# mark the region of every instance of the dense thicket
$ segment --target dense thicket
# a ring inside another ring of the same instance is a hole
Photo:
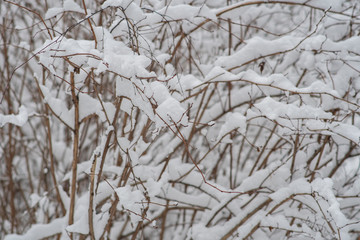
[[[360,180],[359,176],[360,110],[360,6],[357,0],[298,0],[272,1],[178,0],[168,1],[146,0],[67,0],[61,1],[39,0],[0,1],[1,50],[0,59],[0,239],[177,239],[356,239],[360,230]]]

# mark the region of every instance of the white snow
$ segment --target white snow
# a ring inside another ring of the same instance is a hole
[[[157,114],[155,120],[156,127],[159,128],[167,125],[180,124],[186,126],[188,123],[188,119],[186,114],[185,113],[186,111],[181,105],[178,101],[171,97],[169,97],[155,109]]]
[[[84,13],[84,11],[77,3],[72,0],[65,0],[62,7],[55,7],[48,9],[48,10],[45,15],[45,19],[49,19],[54,17],[64,12],[65,11],[69,11],[81,13]]]
[[[62,218],[58,218],[53,220],[51,223],[47,224],[36,224],[32,225],[31,229],[29,230],[23,235],[12,234],[6,235],[4,240],[30,240],[28,239],[35,240],[39,240],[44,238],[49,237],[58,233],[61,233],[64,228],[65,228],[67,219],[68,218],[64,217]]]
[[[28,120],[28,113],[27,108],[23,105],[19,107],[19,113],[16,115],[13,114],[7,115],[0,114],[0,127],[2,127],[6,124],[8,123],[13,124],[20,127],[24,125]]]
[[[236,129],[242,134],[244,134],[246,130],[246,117],[244,117],[241,113],[235,112],[233,113],[228,113],[226,116],[226,120],[224,124],[223,124],[221,128],[218,136],[217,139],[219,139],[225,135],[226,134]]]

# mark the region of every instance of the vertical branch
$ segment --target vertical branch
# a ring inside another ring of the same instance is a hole
[[[295,165],[296,153],[297,155],[299,140],[299,134],[297,134],[295,139],[294,148],[293,152],[291,165],[290,170],[291,174],[290,178],[292,179],[294,171]]]
[[[228,19],[228,26],[229,30],[228,34],[229,32],[228,37],[228,55],[231,55],[232,43],[232,32],[231,23],[231,19]]]
[[[232,109],[231,98],[232,85],[231,82],[229,82],[227,83],[228,89],[228,100],[229,110],[231,110]]]
[[[59,190],[55,173],[55,163],[53,154],[52,141],[51,129],[50,125],[49,116],[49,105],[47,104],[45,104],[45,113],[46,117],[45,118],[45,122],[49,148],[50,166],[51,177],[54,185],[57,197],[57,200],[60,205],[63,216],[64,214],[65,216],[66,212],[64,204],[61,198]],[[45,85],[45,69],[43,69],[43,83],[41,84]]]
[[[97,49],[97,40],[96,35],[93,28],[90,18],[87,18],[87,20],[89,24],[90,28],[94,38],[95,45],[95,49]],[[86,5],[84,0],[82,0],[83,5],[85,14],[88,15]]]
[[[329,136],[326,136],[322,145],[321,148],[316,164],[312,173],[311,172],[310,182],[312,182],[315,178],[316,171],[318,170],[320,162],[321,161],[324,150],[327,143],[329,142],[330,138]]]
[[[12,130],[13,126],[9,124],[8,133],[8,144],[7,142],[8,148],[8,155],[5,159],[6,163],[6,169],[8,177],[9,182],[8,184],[8,188],[10,195],[10,215],[11,229],[11,233],[15,232],[16,218],[15,197],[15,188],[13,176],[13,160],[15,153],[14,149],[15,147],[15,142],[13,141],[12,134]],[[10,95],[10,93],[7,94]]]
[[[168,214],[169,201],[167,200],[165,208],[162,214],[161,232],[160,233],[160,240],[163,240],[164,239],[164,235],[166,228],[166,218]]]
[[[229,185],[230,189],[233,189],[233,160],[234,162],[233,153],[233,146],[231,143],[229,146],[230,163],[230,168],[229,181]],[[232,134],[231,136],[231,140],[233,138]]]
[[[75,199],[76,192],[77,170],[78,157],[79,135],[79,125],[80,127],[79,119],[79,107],[78,96],[77,96],[75,91],[74,72],[71,72],[70,75],[71,93],[72,99],[74,106],[74,127],[73,131],[74,135],[73,140],[73,151],[72,172],[71,184],[70,203],[69,215],[68,224],[72,225],[74,221],[74,217]],[[70,238],[72,239],[72,234],[70,234]]]
[[[89,232],[91,240],[94,240],[95,238],[94,232],[93,217],[93,213],[94,209],[93,205],[94,195],[95,175],[95,171],[96,167],[97,158],[96,154],[94,154],[94,158],[92,164],[90,175],[90,180],[89,199],[88,217],[89,225]]]
[[[188,49],[189,55],[188,59],[189,69],[189,73],[192,73],[192,67],[191,60],[192,56],[191,51],[191,37],[189,37]]]
[[[10,230],[12,234],[15,230],[16,220],[15,195],[15,191],[14,187],[15,187],[13,175],[13,161],[15,154],[15,147],[16,141],[13,137],[13,126],[10,124],[8,127],[8,132],[7,151],[8,154],[5,153],[5,161],[6,173],[8,177],[8,189],[10,197],[10,217],[11,228]],[[5,60],[4,65],[3,72],[4,76],[7,75],[9,80],[10,72],[10,64],[8,60],[9,55],[8,48],[8,39],[6,28],[6,22],[4,22],[2,27],[1,36],[3,41],[2,45],[3,45],[2,53]],[[8,107],[8,112],[9,114],[13,113],[13,108],[11,92],[10,85],[10,81],[8,81],[7,85],[4,90],[4,91],[0,104],[5,96]],[[6,71],[4,71],[5,67]]]
[[[105,146],[101,155],[101,160],[100,164],[99,171],[97,174],[97,180],[95,190],[95,194],[97,193],[99,184],[101,180],[103,167],[105,162],[106,156],[110,146],[110,141],[112,137],[113,133],[113,131],[110,131],[107,136]],[[111,122],[112,126],[115,126],[120,111],[120,107],[122,102],[122,97],[116,104],[116,110],[113,121]],[[105,108],[103,108],[105,113],[106,114]],[[101,102],[101,100],[99,97],[99,101]],[[95,90],[97,89],[95,88],[94,88]],[[109,123],[110,125],[110,122]]]

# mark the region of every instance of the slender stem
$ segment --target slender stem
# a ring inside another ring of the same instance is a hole
[[[71,72],[70,75],[71,89],[71,93],[72,99],[74,106],[74,127],[73,131],[74,135],[73,140],[73,153],[72,170],[71,187],[70,200],[70,204],[69,215],[68,224],[71,225],[74,223],[74,219],[75,199],[76,192],[77,172],[77,166],[79,155],[79,125],[80,127],[79,118],[79,104],[78,97],[75,92],[74,72]],[[71,233],[69,238],[73,239],[73,237]]]
[[[64,215],[66,214],[66,210],[60,194],[59,190],[55,173],[55,162],[53,154],[52,142],[52,138],[50,122],[49,117],[49,108],[50,108],[48,104],[45,104],[45,115],[46,113],[45,122],[47,135],[49,148],[50,166],[51,177],[55,188],[57,200],[59,202],[62,213]],[[43,69],[43,83],[41,84],[45,85],[45,69]]]
[[[95,171],[96,167],[97,157],[95,154],[94,157],[92,164],[90,176],[90,181],[89,200],[88,216],[89,226],[89,232],[91,240],[95,240],[94,229],[93,215],[94,209],[94,198],[95,192],[94,194],[95,176]]]

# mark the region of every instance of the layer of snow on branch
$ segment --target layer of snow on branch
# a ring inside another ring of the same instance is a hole
[[[263,101],[254,105],[259,111],[269,119],[273,120],[279,117],[288,118],[288,119],[307,118],[316,119],[320,118],[325,119],[332,119],[332,114],[326,112],[319,108],[315,108],[311,106],[303,105],[305,106],[297,107],[296,105],[283,103],[276,101],[270,97],[266,97]]]
[[[86,117],[92,114],[95,114],[99,116],[102,121],[104,121],[108,120],[112,123],[115,113],[115,108],[113,104],[109,102],[104,102],[100,103],[100,101],[91,97],[90,96],[86,94],[80,93],[79,96],[79,109],[80,121]]]
[[[241,113],[235,112],[233,113],[228,113],[226,116],[226,120],[224,124],[222,126],[219,133],[218,138],[218,139],[222,137],[232,131],[236,129],[242,134],[245,134],[246,128],[246,117],[244,117]]]
[[[79,13],[84,13],[84,10],[76,3],[72,0],[65,0],[62,7],[57,7],[51,8],[47,11],[45,15],[45,19],[53,18],[54,17],[66,11],[78,12]]]
[[[16,115],[12,114],[10,115],[6,115],[0,114],[0,127],[2,127],[7,123],[13,124],[18,126],[22,126],[27,122],[28,118],[28,114],[27,110],[25,106],[21,106],[19,109],[19,113]]]
[[[285,36],[278,39],[273,40],[269,40],[258,37],[253,37],[252,39],[248,40],[247,45],[232,55],[228,56],[221,57],[214,63],[228,69],[240,66],[246,63],[255,59],[280,52],[284,52],[294,48],[301,39],[290,36]]]
[[[117,206],[117,209],[121,211],[125,209],[126,210],[130,213],[130,217],[133,224],[135,224],[139,221],[141,221],[141,203],[143,199],[144,198],[142,193],[138,190],[132,191],[129,185],[124,187],[120,187],[115,189],[116,194],[119,198],[119,202]]]
[[[33,240],[37,240],[46,238],[62,232],[62,231],[65,226],[67,218],[65,217],[63,218],[59,218],[52,221],[51,223],[47,224],[35,224],[23,235],[11,234],[6,236],[4,240],[29,240],[29,239]]]
[[[158,106],[156,110],[157,114],[155,121],[157,129],[158,128],[159,128],[166,125],[180,124],[186,126],[188,123],[188,119],[186,115],[185,114],[185,109],[181,106],[180,102],[171,97],[169,97],[162,103]]]

